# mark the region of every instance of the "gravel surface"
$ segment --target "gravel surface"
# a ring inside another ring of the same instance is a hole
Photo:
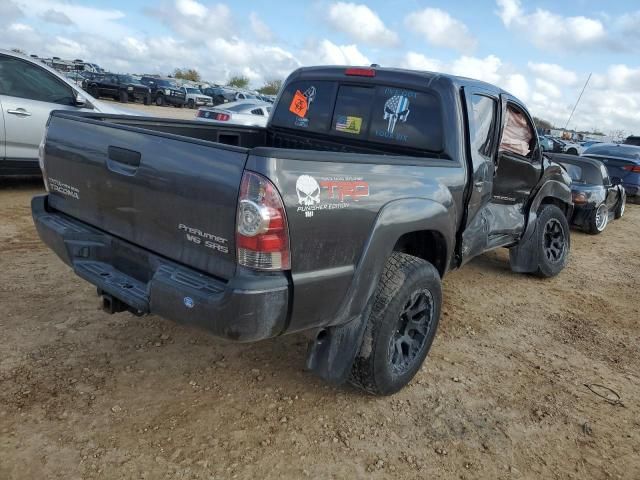
[[[612,222],[602,235],[592,236],[573,231],[570,265],[558,278],[546,280],[510,273],[506,249],[486,254],[445,278],[443,316],[435,343],[424,367],[408,387],[391,398],[373,398],[348,387],[332,388],[303,370],[306,342],[301,336],[289,336],[253,344],[233,344],[154,316],[137,318],[126,313],[109,316],[100,310],[94,287],[78,278],[38,240],[30,216],[29,199],[42,190],[38,181],[0,179],[0,479],[60,479],[395,478],[510,479],[514,478],[637,479],[640,475],[640,354],[639,350],[640,206],[630,205],[623,219]],[[592,393],[584,384],[599,384],[616,390],[621,401],[597,387],[608,400]]]

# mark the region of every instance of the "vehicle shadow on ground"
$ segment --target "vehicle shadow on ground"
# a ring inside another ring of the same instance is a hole
[[[15,177],[0,177],[0,190],[24,190],[36,188],[40,187],[44,188],[42,177],[38,176],[17,176]]]

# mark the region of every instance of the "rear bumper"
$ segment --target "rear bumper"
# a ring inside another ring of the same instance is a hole
[[[218,336],[237,341],[248,342],[269,338],[284,332],[288,322],[290,283],[286,273],[259,274],[245,269],[238,269],[235,276],[226,282],[180,265],[58,212],[47,210],[47,195],[33,197],[32,214],[40,238],[78,275],[94,285],[101,291],[119,300],[135,311],[155,314],[182,323],[200,326]]]

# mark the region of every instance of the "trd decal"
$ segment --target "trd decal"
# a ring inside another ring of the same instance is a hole
[[[360,178],[346,177],[339,177],[321,178],[320,181],[309,175],[300,175],[296,182],[296,192],[298,199],[297,211],[304,213],[305,217],[309,218],[314,216],[314,211],[342,209],[349,207],[348,199],[356,202],[363,198],[369,196],[369,183]]]

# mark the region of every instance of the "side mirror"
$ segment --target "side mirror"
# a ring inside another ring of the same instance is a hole
[[[612,178],[611,176],[611,181],[612,185],[616,186],[622,184],[622,180],[620,177],[614,176]]]
[[[78,107],[79,108],[85,108],[92,109],[94,108],[92,104],[88,102],[87,101],[81,94],[77,93],[76,94],[74,101],[74,106]]]

